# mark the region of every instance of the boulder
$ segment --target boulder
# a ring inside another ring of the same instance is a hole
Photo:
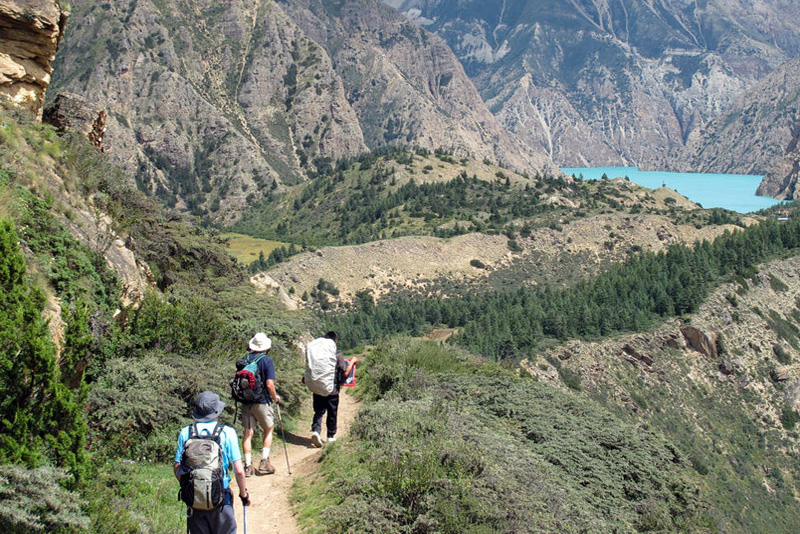
[[[790,372],[788,367],[775,367],[770,372],[770,378],[775,382],[783,382],[789,380],[790,376]]]
[[[638,351],[630,345],[626,343],[622,349],[624,353],[631,357],[635,360],[644,364],[650,367],[654,362],[653,358],[649,356]]]
[[[724,375],[730,375],[737,371],[736,366],[732,361],[727,359],[723,359],[719,365],[719,371]]]
[[[718,356],[717,347],[717,335],[713,332],[707,332],[697,327],[691,326],[684,326],[681,331],[689,347],[702,354],[710,358],[714,359]]]

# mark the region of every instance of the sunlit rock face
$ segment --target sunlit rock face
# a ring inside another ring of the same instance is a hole
[[[45,92],[50,82],[51,64],[54,58],[63,33],[68,14],[55,2],[50,0],[0,0],[0,97],[7,99],[19,106],[30,110],[39,118],[42,114]]]

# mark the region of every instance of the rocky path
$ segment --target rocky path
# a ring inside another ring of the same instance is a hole
[[[286,455],[283,444],[280,439],[281,434],[279,425],[276,420],[275,436],[271,452],[271,462],[276,469],[275,474],[262,476],[255,475],[247,478],[247,486],[251,496],[251,505],[247,510],[247,534],[297,534],[301,532],[289,502],[289,492],[295,479],[307,476],[318,469],[322,449],[311,447],[310,435],[312,412],[310,398],[303,410],[303,416],[297,423],[297,429],[294,433],[285,430],[291,475],[287,473]],[[358,408],[358,403],[348,393],[342,393],[339,406],[337,439],[347,435]],[[239,533],[245,533],[241,504],[237,497],[234,506]],[[231,483],[234,495],[238,495],[238,488],[234,477]],[[254,454],[253,463],[257,464],[260,460],[259,454]],[[260,442],[260,433],[257,432],[253,442]]]

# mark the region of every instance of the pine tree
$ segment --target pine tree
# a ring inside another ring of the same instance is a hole
[[[81,377],[77,382],[76,395],[67,385],[62,383],[54,346],[50,338],[46,320],[42,316],[45,300],[42,291],[27,283],[25,262],[17,243],[18,238],[12,223],[0,218],[0,391],[4,392],[0,400],[0,463],[24,464],[29,467],[37,467],[47,457],[58,466],[70,469],[76,482],[87,465],[85,450],[85,437],[86,423],[81,403],[87,389]],[[76,374],[74,353],[68,356],[68,374]],[[70,335],[71,339],[86,339],[84,334]]]

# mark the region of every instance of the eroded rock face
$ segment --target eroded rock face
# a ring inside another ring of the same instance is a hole
[[[713,332],[707,332],[700,328],[693,326],[686,326],[681,328],[681,332],[684,336],[689,346],[693,349],[710,358],[714,359],[718,356],[717,345],[717,335]]]
[[[709,0],[704,2],[631,0],[587,0],[565,2],[560,0],[510,0],[491,2],[476,0],[381,0],[447,41],[501,123],[529,146],[543,148],[560,166],[635,164],[662,169],[686,163],[682,148],[704,134],[707,123],[731,107],[744,92],[786,61],[798,55],[800,35],[796,21],[800,13],[800,3],[777,0]],[[752,159],[753,154],[737,147],[731,150],[738,160]],[[700,148],[716,152],[718,140],[706,137]],[[711,165],[712,161],[698,152],[699,163]],[[726,164],[724,157],[714,164]],[[668,159],[670,151],[678,155]]]
[[[233,0],[220,6],[177,0],[167,2],[111,0],[99,4],[91,0],[73,0],[69,29],[58,56],[52,89],[69,91],[102,104],[108,111],[107,153],[127,169],[139,187],[151,191],[176,207],[224,224],[233,224],[249,205],[268,197],[272,191],[311,179],[338,160],[390,145],[448,149],[456,156],[491,160],[531,172],[553,166],[547,156],[514,140],[489,111],[458,61],[441,39],[421,29],[374,0],[350,0],[330,9],[310,0],[255,2]]]
[[[33,112],[37,117],[41,117],[45,92],[50,82],[51,65],[56,53],[68,15],[53,0],[0,0],[0,95],[16,104]]]
[[[786,153],[779,161],[772,166],[770,171],[766,174],[756,193],[760,195],[766,195],[785,200],[800,200],[800,165],[800,121],[796,117],[791,137],[788,142]]]
[[[106,111],[98,104],[89,102],[81,96],[70,93],[59,93],[51,105],[46,108],[43,115],[43,121],[54,126],[60,131],[71,130],[79,133],[86,137],[99,151],[104,151],[104,140],[106,129]]]

